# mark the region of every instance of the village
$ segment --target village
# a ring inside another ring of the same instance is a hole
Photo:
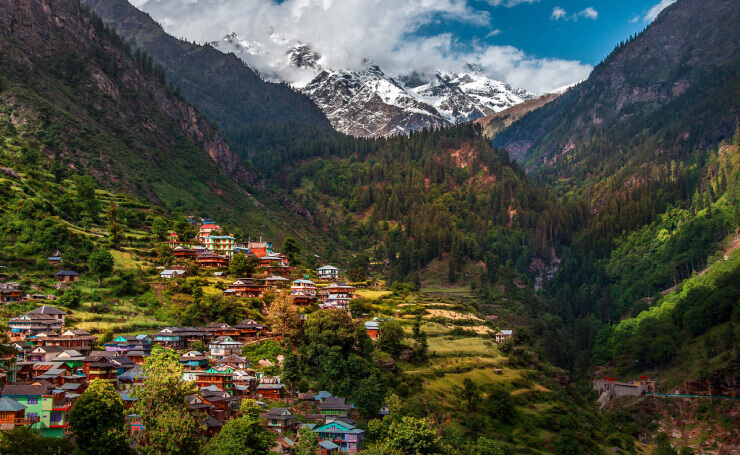
[[[268,323],[246,318],[233,325],[214,321],[202,327],[167,326],[154,333],[117,334],[106,339],[87,330],[69,326],[68,313],[54,305],[55,296],[26,292],[18,282],[0,282],[0,299],[3,303],[34,302],[37,308],[7,320],[10,346],[18,353],[5,359],[0,404],[0,431],[25,426],[37,430],[43,437],[63,437],[69,434],[68,416],[76,401],[93,380],[100,380],[112,383],[128,409],[134,404],[132,392],[146,377],[143,366],[154,350],[169,349],[176,351],[183,369],[182,380],[196,384],[199,392],[186,398],[191,412],[205,414],[204,438],[216,435],[227,421],[239,416],[243,399],[255,400],[263,409],[262,425],[278,434],[273,452],[292,454],[298,431],[307,428],[318,436],[320,454],[355,453],[362,450],[366,431],[357,426],[361,416],[349,400],[324,390],[293,391],[280,377],[285,355],[269,358],[249,358],[243,353],[251,347],[283,341],[284,334],[270,327]],[[197,237],[181,241],[176,233],[169,233],[164,244],[172,254],[171,266],[159,268],[159,287],[183,280],[195,269],[227,283],[221,291],[224,298],[261,298],[267,295],[287,297],[306,321],[303,312],[330,311],[350,313],[351,302],[364,300],[357,287],[367,288],[370,281],[348,284],[340,267],[325,264],[298,277],[287,255],[274,250],[272,242],[261,239],[240,243],[211,220],[188,217],[188,222],[197,226]],[[47,261],[58,270],[52,274],[58,288],[70,288],[80,281],[81,273],[66,268],[62,251],[54,251]],[[355,313],[353,320],[374,343],[379,340],[383,322],[394,317]],[[240,260],[250,264],[248,276],[234,275],[229,263]],[[501,330],[490,335],[498,344],[513,337],[513,330]],[[143,426],[135,414],[128,414],[127,424],[133,434]],[[381,419],[391,411],[382,405],[374,418]]]

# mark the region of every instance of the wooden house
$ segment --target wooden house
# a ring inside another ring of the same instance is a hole
[[[173,255],[175,258],[187,260],[193,259],[197,258],[197,254],[196,250],[178,245],[173,248]]]
[[[80,275],[78,272],[71,270],[61,270],[55,273],[54,272],[54,277],[60,282],[67,283],[78,282],[80,279]]]
[[[196,260],[198,265],[203,268],[223,268],[228,267],[229,263],[229,259],[228,257],[208,252],[199,255]]]
[[[513,336],[513,330],[501,330],[495,334],[495,339],[496,343],[500,343],[507,339],[511,339]]]
[[[256,389],[257,393],[261,395],[264,399],[279,399],[285,396],[285,384],[280,383],[280,379],[266,376],[261,379],[259,384]]]
[[[209,357],[197,351],[190,351],[180,357],[179,360],[183,364],[186,371],[197,371],[204,370],[208,369],[209,363]]]
[[[257,337],[267,332],[269,328],[251,319],[245,319],[235,326],[236,329],[239,329],[241,339]]]
[[[23,292],[22,288],[19,283],[15,282],[8,282],[4,283],[0,283],[0,302],[13,302],[22,300],[23,296]]]
[[[224,323],[215,322],[207,325],[204,330],[209,333],[212,338],[216,338],[226,336],[234,338],[240,336],[240,330],[236,328],[232,327],[228,324]]]
[[[241,354],[243,344],[235,340],[228,336],[222,336],[210,342],[209,347],[210,355],[216,358],[220,358],[228,356]]]
[[[364,324],[366,331],[368,335],[372,340],[376,341],[378,340],[380,331],[379,326],[379,322],[377,316],[371,321],[366,321]]]
[[[265,426],[269,429],[279,434],[284,434],[292,431],[293,427],[293,420],[296,418],[288,408],[275,407],[268,410],[267,413],[261,414],[260,417],[266,421]]]
[[[233,389],[233,370],[229,369],[218,370],[211,368],[204,372],[194,373],[196,385],[200,388],[214,386],[226,392],[232,393]]]
[[[253,279],[249,278],[240,278],[229,285],[227,290],[224,291],[225,295],[231,295],[239,297],[257,298],[263,296],[266,289],[267,285],[260,283]]]

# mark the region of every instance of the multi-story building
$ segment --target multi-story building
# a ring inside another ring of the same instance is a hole
[[[233,256],[236,242],[236,238],[228,235],[210,235],[204,239],[204,245],[211,252],[229,257]]]
[[[209,343],[209,349],[211,357],[219,358],[228,356],[241,354],[242,348],[243,347],[242,343],[235,340],[228,336],[221,336]]]
[[[15,282],[8,282],[4,283],[0,283],[0,302],[13,302],[18,301],[22,299],[23,293],[22,288],[19,283]]]
[[[13,335],[29,337],[44,332],[48,334],[53,333],[59,334],[62,330],[66,314],[62,311],[49,306],[43,306],[23,315],[10,319],[8,323]]]
[[[199,228],[199,241],[204,242],[206,238],[214,231],[220,233],[222,230],[220,226],[212,223],[203,223]]]
[[[12,399],[25,406],[25,417],[33,422],[30,427],[39,431],[40,436],[51,437],[63,437],[68,426],[67,419],[68,413],[71,408],[71,404],[63,391],[55,392],[45,385],[6,385],[2,390],[2,396]]]
[[[210,252],[205,252],[198,255],[196,261],[199,266],[203,268],[212,268],[229,267],[229,257],[221,255],[214,254]]]
[[[228,289],[224,291],[225,295],[230,295],[240,297],[257,298],[263,296],[266,289],[267,289],[267,285],[250,278],[240,278],[228,286]]]
[[[317,269],[317,273],[319,277],[322,281],[336,281],[339,277],[340,270],[333,266],[329,265],[325,265]]]
[[[275,407],[268,410],[268,412],[259,416],[266,420],[266,427],[271,430],[279,434],[289,433],[293,427],[293,420],[296,418],[288,408]]]
[[[334,420],[334,421],[318,427],[312,431],[318,434],[319,441],[329,441],[339,446],[341,452],[356,453],[362,449],[364,438],[364,430],[359,429],[355,426],[341,420]]]

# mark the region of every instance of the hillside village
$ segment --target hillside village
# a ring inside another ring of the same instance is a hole
[[[213,437],[227,421],[240,415],[240,403],[245,399],[255,400],[264,409],[260,417],[264,426],[278,434],[274,451],[292,454],[299,430],[305,427],[318,435],[320,454],[360,452],[366,431],[357,425],[362,416],[350,400],[323,390],[296,390],[281,378],[285,355],[273,352],[290,352],[290,344],[283,344],[285,333],[271,325],[270,305],[253,314],[263,322],[245,317],[232,325],[218,320],[201,326],[166,326],[157,331],[130,332],[122,326],[122,333],[84,324],[65,298],[94,277],[68,267],[62,247],[48,255],[49,277],[54,284],[49,286],[54,292],[41,294],[37,285],[8,280],[0,284],[1,300],[7,308],[35,308],[7,319],[9,349],[2,366],[2,430],[23,426],[35,429],[44,437],[62,437],[69,434],[68,417],[77,400],[93,380],[111,382],[129,410],[133,405],[132,391],[147,377],[143,366],[152,353],[162,349],[176,351],[182,368],[182,381],[194,383],[199,391],[187,398],[190,411],[204,415],[203,437]],[[327,263],[311,271],[292,263],[287,255],[276,250],[270,240],[240,241],[209,219],[186,218],[196,236],[184,239],[170,231],[157,249],[164,265],[155,267],[157,277],[148,281],[159,292],[185,286],[189,280],[203,280],[225,299],[280,300],[297,309],[302,324],[315,312],[345,313],[375,343],[382,342],[386,325],[394,325],[388,330],[399,331],[393,321],[406,313],[399,307],[386,316],[375,311],[366,296],[390,294],[373,277],[357,283],[346,283],[344,270]],[[500,344],[513,339],[513,330],[486,330],[493,342]],[[126,418],[133,433],[142,427],[135,413]],[[373,418],[381,419],[391,411],[380,401]],[[260,345],[272,350],[273,356],[255,357],[249,353],[260,352]],[[486,324],[492,325],[498,316],[488,316]],[[290,239],[283,246],[295,247]],[[403,351],[401,357],[414,355]]]

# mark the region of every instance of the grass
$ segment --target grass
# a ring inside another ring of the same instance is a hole
[[[381,298],[391,294],[391,291],[386,291],[366,289],[357,289],[356,293],[361,296],[369,300],[372,300]]]
[[[454,374],[445,374],[444,377],[432,380],[425,388],[428,392],[436,392],[445,394],[457,387],[461,387],[464,379],[468,378],[472,380],[479,386],[487,384],[511,382],[522,377],[519,370],[504,369],[502,374],[494,373],[492,368],[482,368],[462,373]]]
[[[440,356],[461,355],[476,355],[492,357],[496,357],[498,353],[498,349],[492,341],[477,337],[459,338],[450,340],[445,337],[432,337],[428,340],[430,353],[435,353]]]

